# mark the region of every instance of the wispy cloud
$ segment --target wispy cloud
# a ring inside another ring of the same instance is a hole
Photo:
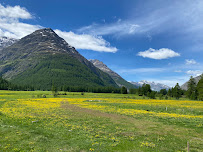
[[[103,52],[110,52],[114,53],[117,52],[118,49],[115,47],[111,47],[109,42],[108,42],[101,37],[95,36],[84,34],[81,35],[77,34],[74,33],[70,31],[71,32],[66,32],[58,30],[55,30],[56,33],[63,38],[71,45],[77,48],[78,49],[83,49],[96,51]]]
[[[203,39],[203,33],[199,31],[203,31],[203,1],[197,0],[192,1],[188,0],[185,0],[184,3],[181,1],[145,1],[144,4],[140,2],[140,6],[136,3],[135,9],[127,19],[118,20],[110,23],[107,22],[103,23],[95,23],[80,28],[76,30],[78,33],[82,33],[94,35],[110,35],[117,36],[136,35],[141,34],[145,36],[150,36],[150,41],[153,36],[157,34],[164,33],[168,34],[169,32],[172,33],[175,31],[176,37],[192,39],[193,42],[199,42],[195,40]]]
[[[170,49],[166,48],[162,48],[157,50],[150,48],[149,49],[143,52],[140,52],[136,55],[141,56],[145,58],[158,59],[158,60],[163,59],[165,59],[175,57],[180,56],[180,54]]]
[[[187,59],[185,61],[187,66],[188,65],[193,65],[198,63],[193,59]]]
[[[141,19],[122,20],[119,19],[118,21],[111,23],[101,23],[103,24],[94,23],[90,25],[82,27],[76,30],[79,33],[83,33],[95,35],[108,35],[121,36],[125,36],[139,34],[143,34],[148,37],[150,36],[150,40],[152,37],[148,34],[151,32],[155,29],[162,25],[167,20],[167,16],[158,18],[148,18],[150,17],[149,16],[153,16],[155,15],[150,15],[148,16],[145,16]],[[159,32],[161,31],[159,30],[158,30]]]
[[[176,70],[173,72],[180,73],[184,71],[181,70]]]
[[[166,70],[163,68],[137,68],[135,69],[118,69],[117,72],[121,74],[125,74],[123,73],[127,74],[131,74],[146,73],[152,73],[156,72],[154,73],[158,72],[162,72]]]
[[[109,24],[94,24],[87,26],[82,27],[76,31],[79,33],[85,33],[93,35],[111,35],[109,34],[115,35],[113,34],[120,35],[131,35],[135,33],[137,33],[135,32],[140,30],[138,30],[140,26],[136,24],[129,22],[123,22],[123,21],[119,19],[117,22]]]
[[[186,74],[193,76],[198,76],[202,74],[203,72],[203,71],[199,70],[189,70],[185,72],[188,73]]]

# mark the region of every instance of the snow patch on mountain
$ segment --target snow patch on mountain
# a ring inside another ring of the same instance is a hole
[[[7,47],[11,45],[17,41],[17,39],[5,37],[0,37],[0,49]]]
[[[137,86],[141,86],[140,87],[144,84],[149,84],[150,85],[152,90],[156,91],[160,91],[162,89],[166,89],[166,90],[170,89],[170,87],[166,85],[159,83],[149,81],[145,80],[141,80],[143,81],[135,82],[131,81],[130,83],[131,83]]]

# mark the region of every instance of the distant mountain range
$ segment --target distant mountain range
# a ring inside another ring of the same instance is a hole
[[[115,81],[117,85],[121,87],[122,86],[124,86],[128,88],[128,89],[133,88],[137,88],[137,86],[132,84],[128,82],[120,76],[120,75],[113,71],[109,68],[102,62],[96,59],[90,59],[89,61],[95,66],[104,72],[111,76],[111,78]]]
[[[150,85],[152,90],[156,91],[160,91],[162,89],[166,89],[166,90],[170,89],[170,87],[166,85],[159,83],[152,82],[144,80],[137,82],[131,82],[133,81],[129,82],[137,86],[141,86],[140,87],[144,84],[149,84]]]
[[[5,38],[2,39],[2,45],[4,48],[0,50],[0,75],[3,75],[3,78],[9,80],[13,83],[23,85],[30,85],[45,90],[50,89],[52,85],[59,87],[66,85],[67,86],[97,87],[108,86],[114,87],[118,87],[114,80],[107,74],[97,68],[90,62],[77,52],[75,48],[71,46],[62,38],[57,35],[53,30],[49,28],[38,30],[27,36],[17,41]],[[11,45],[9,44],[13,43],[12,45],[5,48],[6,45]]]
[[[0,37],[0,49],[2,49],[9,46],[18,41],[19,40],[11,38],[5,37]]]
[[[188,81],[184,83],[181,87],[181,89],[186,90],[188,89],[188,85],[187,87],[189,79]],[[195,83],[198,84],[198,83],[201,78],[201,74],[200,76],[194,77]]]
[[[125,80],[119,75],[115,72],[113,71],[109,68],[102,62],[96,59],[90,59],[89,61],[93,63],[94,65],[95,66],[104,72],[110,75],[117,84],[119,86],[124,86],[128,88],[128,89],[131,88],[138,88],[138,87],[143,85],[144,84],[150,84],[152,90],[156,91],[160,91],[162,89],[168,89],[166,90],[170,89],[170,87],[166,85],[158,83],[148,81],[144,80],[143,80],[139,82],[128,82]]]

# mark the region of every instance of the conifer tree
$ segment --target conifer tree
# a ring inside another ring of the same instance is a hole
[[[203,102],[203,75],[202,75],[200,80],[197,85],[197,90],[198,100],[202,100]]]
[[[121,94],[127,94],[127,88],[123,86],[121,88]]]
[[[177,83],[175,87],[173,89],[173,96],[177,99],[179,99],[181,96],[181,92],[182,92],[180,87],[178,83]]]
[[[169,89],[167,95],[170,97],[172,97],[172,93],[171,89]]]
[[[52,91],[52,95],[55,97],[57,97],[57,93],[58,91],[57,86],[56,88],[53,84],[51,90]]]
[[[189,99],[196,100],[197,99],[196,88],[196,84],[194,79],[191,75],[191,77],[187,85],[188,86],[188,90],[187,90],[186,94]]]

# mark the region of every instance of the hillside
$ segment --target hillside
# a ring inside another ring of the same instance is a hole
[[[109,86],[118,87],[112,78],[107,74],[103,72],[97,68],[90,62],[77,52],[74,47],[70,46],[66,41],[58,36],[53,30],[49,28],[38,30],[31,34],[21,39],[17,42],[10,46],[1,50],[0,51],[0,75],[14,83],[24,85],[31,85],[41,89],[50,89],[52,85],[60,87],[65,85],[68,86],[99,87],[104,86]]]
[[[136,88],[138,87],[128,82],[115,72],[113,71],[109,68],[102,62],[98,60],[94,59],[90,59],[89,61],[93,63],[94,67],[95,66],[104,72],[111,76],[112,79],[116,82],[118,86],[124,86],[128,88],[128,89],[131,88]]]
[[[186,82],[182,85],[181,84],[181,89],[186,90],[188,89],[187,84],[188,86],[188,82],[189,80]],[[198,84],[198,83],[201,78],[201,74],[200,76],[194,77],[195,83]]]

